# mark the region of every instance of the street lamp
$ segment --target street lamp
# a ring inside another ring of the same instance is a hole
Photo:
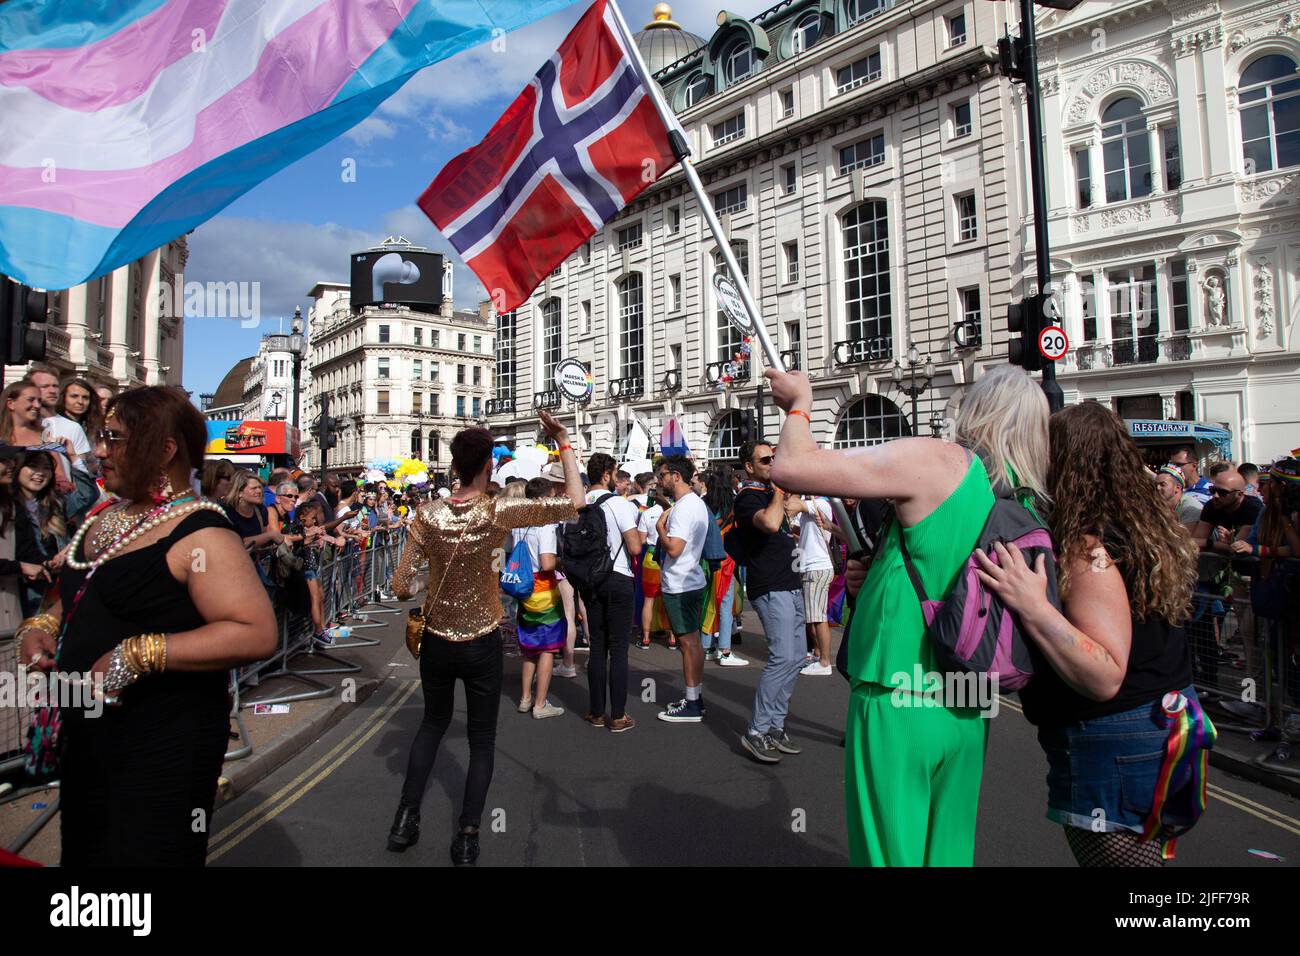
[[[901,363],[896,359],[892,374],[893,381],[897,387],[911,398],[911,422],[914,435],[918,429],[918,399],[928,388],[934,377],[935,371],[932,357],[927,355],[922,363],[916,345],[910,342],[907,356],[908,368],[906,374],[908,384],[904,387],[905,373]],[[921,372],[918,377],[918,366]]]
[[[270,397],[271,401],[270,418],[274,420],[282,418],[283,414],[281,408],[284,398],[283,394],[279,390],[275,390]]]
[[[301,365],[306,345],[303,330],[304,326],[300,306],[295,306],[294,318],[291,325],[291,334],[289,338],[289,350],[293,356],[293,408],[292,421],[294,429],[299,427]]]

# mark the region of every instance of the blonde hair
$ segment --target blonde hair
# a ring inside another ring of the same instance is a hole
[[[240,497],[247,485],[254,481],[265,488],[265,484],[259,476],[246,470],[240,469],[235,471],[231,479],[231,486],[226,495],[224,501],[226,505],[233,509],[237,507]]]
[[[1013,479],[1017,486],[1030,489],[1046,500],[1049,453],[1048,421],[1050,415],[1048,401],[1040,386],[1020,367],[1009,365],[998,365],[988,370],[963,398],[956,419],[956,441],[983,452],[991,459],[990,483],[1010,486]]]
[[[512,481],[503,486],[500,497],[510,499],[520,498],[521,499],[526,497],[526,488],[527,482],[523,481]]]

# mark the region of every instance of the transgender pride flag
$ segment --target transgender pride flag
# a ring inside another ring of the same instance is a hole
[[[37,288],[61,289],[89,280],[136,259],[204,222],[250,188],[361,122],[419,69],[569,5],[573,0],[59,0],[12,0],[0,4],[0,271]]]

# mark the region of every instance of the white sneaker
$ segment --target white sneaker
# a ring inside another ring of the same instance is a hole
[[[555,664],[553,672],[556,676],[568,678],[576,678],[578,674],[576,666],[572,665],[566,666],[562,664]]]
[[[528,713],[532,708],[533,703],[531,698],[521,699],[518,704],[517,709],[519,713]]]
[[[719,662],[721,666],[731,666],[735,667],[746,666],[751,662],[734,653],[729,653],[720,655]]]
[[[812,664],[804,667],[800,672],[802,675],[813,676],[827,676],[833,673],[833,668],[829,665],[824,665],[815,660]]]
[[[532,714],[535,719],[541,719],[563,715],[565,712],[564,708],[552,705],[548,702],[544,702],[542,706],[532,708]]]

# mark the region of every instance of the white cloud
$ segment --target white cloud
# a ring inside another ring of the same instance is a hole
[[[368,146],[376,140],[384,140],[393,138],[397,133],[397,126],[392,122],[383,119],[376,115],[372,115],[357,126],[348,131],[344,137],[362,147]]]

